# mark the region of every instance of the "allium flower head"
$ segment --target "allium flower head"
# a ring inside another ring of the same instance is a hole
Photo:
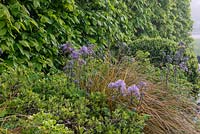
[[[82,46],[79,52],[84,55],[89,55],[93,53],[92,46],[91,45],[87,47],[86,46]]]
[[[78,59],[80,55],[81,54],[77,51],[72,51],[71,56],[73,59]]]
[[[108,84],[108,88],[118,88],[118,85],[113,82],[111,82]]]
[[[140,96],[140,90],[135,84],[133,85],[129,87],[128,87],[127,91],[128,89],[128,93],[134,93],[134,94],[138,99]]]
[[[82,46],[80,50],[80,53],[83,54],[88,54],[88,47],[84,46]]]
[[[111,88],[115,88],[120,89],[121,93],[124,94],[126,90],[126,85],[124,81],[125,80],[116,80],[118,81],[109,83],[108,87]]]

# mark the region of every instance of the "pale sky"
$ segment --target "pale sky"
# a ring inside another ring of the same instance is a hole
[[[193,28],[193,33],[196,33],[194,32],[199,33],[200,33],[200,0],[192,0],[191,5],[191,7],[192,13],[191,13],[193,21],[194,21]]]
[[[192,12],[192,16],[193,20],[199,20],[200,22],[200,0],[192,0],[191,6]]]

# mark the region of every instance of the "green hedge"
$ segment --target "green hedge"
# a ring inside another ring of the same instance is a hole
[[[52,0],[48,1],[38,0],[0,0],[0,47],[4,53],[1,57],[1,61],[10,66],[21,64],[32,66],[40,70],[46,68],[62,64],[59,53],[59,45],[69,41],[77,47],[87,44],[92,43],[102,48],[106,48],[110,45],[114,45],[123,42],[129,43],[139,37],[147,36],[153,38],[158,36],[178,42],[181,41],[188,43],[190,42],[189,33],[191,31],[192,25],[190,17],[190,9],[189,7],[190,1],[174,0],[161,1],[155,0],[148,1],[144,0],[90,0],[92,1],[84,0],[58,0],[60,1]]]

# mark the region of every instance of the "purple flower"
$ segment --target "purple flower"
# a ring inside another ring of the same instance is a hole
[[[183,62],[182,61],[179,65],[180,68],[184,71],[188,72],[188,69],[185,63]]]
[[[82,54],[89,55],[93,53],[93,49],[92,51],[93,47],[91,44],[90,46],[86,47],[87,46],[82,46],[80,50],[78,51]]]
[[[64,71],[68,69],[72,69],[74,64],[75,63],[71,60],[70,60],[67,65],[66,64],[63,68]]]
[[[125,80],[117,80],[119,81],[109,83],[108,86],[110,88],[116,88],[121,90],[119,91],[123,94],[125,94],[126,90],[126,85],[124,81]]]
[[[79,80],[74,80],[75,85],[76,84],[79,84]]]
[[[181,40],[179,43],[179,46],[185,46],[185,45]]]
[[[68,43],[61,45],[60,49],[61,48],[63,53],[70,53],[75,50],[73,49],[75,48],[72,48],[70,43]]]
[[[173,60],[170,55],[167,55],[166,58],[167,62],[170,63],[173,61]]]
[[[80,50],[79,51],[81,54],[88,55],[93,53],[92,48],[92,46],[86,47],[87,46],[82,46]]]
[[[71,56],[73,59],[78,59],[80,55],[81,54],[77,51],[72,51]]]
[[[187,62],[189,59],[189,57],[184,57],[183,60],[185,62]]]
[[[143,81],[142,81],[136,86],[140,89],[147,86],[147,83]]]
[[[129,94],[134,93],[134,94],[138,99],[140,96],[140,90],[135,84],[129,87],[128,86],[128,90],[127,88]]]
[[[80,50],[80,53],[83,54],[88,54],[88,47],[84,46],[82,46]]]
[[[85,65],[86,63],[86,61],[82,59],[80,59],[78,61],[80,66],[81,65]]]
[[[93,52],[93,47],[94,46],[90,45],[88,47],[88,54],[92,54]]]

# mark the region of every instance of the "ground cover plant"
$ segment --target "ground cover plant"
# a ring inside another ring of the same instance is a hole
[[[61,72],[55,72],[46,76],[42,73],[36,73],[30,69],[22,69],[17,70],[10,70],[2,75],[1,80],[1,113],[0,111],[1,118],[0,122],[1,122],[2,133],[39,133],[76,133],[126,133],[141,133],[144,126],[144,122],[149,117],[145,114],[140,114],[127,108],[121,104],[115,104],[115,108],[110,109],[106,95],[100,92],[93,92],[88,94],[87,92],[76,87],[72,84],[67,86],[68,80],[65,74]]]

